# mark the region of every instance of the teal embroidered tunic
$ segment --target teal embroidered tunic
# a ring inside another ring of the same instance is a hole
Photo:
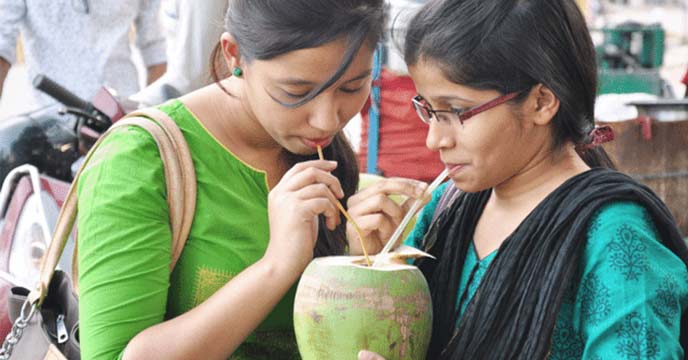
[[[632,202],[618,202],[608,204],[600,209],[590,222],[587,243],[578,265],[577,282],[570,288],[561,306],[552,341],[552,349],[549,359],[683,359],[684,350],[679,343],[680,325],[680,316],[688,307],[688,271],[682,261],[659,241],[656,229],[644,208]],[[480,259],[471,243],[461,273],[457,306],[462,316],[498,250]],[[406,245],[422,248],[423,238],[429,227],[440,197],[448,184],[444,184],[434,192],[432,200],[421,212],[416,226],[405,241]]]

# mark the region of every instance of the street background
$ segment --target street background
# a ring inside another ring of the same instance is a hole
[[[681,96],[685,91],[685,86],[680,82],[688,66],[688,0],[673,1],[651,0],[623,0],[619,1],[603,0],[577,0],[586,15],[591,29],[598,29],[604,26],[612,26],[628,21],[632,21],[644,24],[660,23],[666,32],[664,61],[660,71],[661,76],[669,83],[677,96]],[[5,85],[4,94],[0,100],[0,121],[14,115],[28,111],[35,107],[25,95],[32,84],[26,79],[26,70],[21,58],[21,44],[19,44],[19,62],[11,68]],[[356,149],[360,141],[360,117],[358,116],[347,125],[346,131]],[[593,30],[593,40],[597,43],[601,42],[601,36]],[[134,53],[135,60],[138,66],[142,66],[138,54]]]

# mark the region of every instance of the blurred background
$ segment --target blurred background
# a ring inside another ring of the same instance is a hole
[[[607,32],[607,45],[612,42],[609,38],[615,36],[612,32],[616,28],[626,27],[626,33],[620,30],[617,33],[617,44],[622,42],[621,38],[627,35],[633,38],[626,50],[645,52],[645,56],[652,56],[653,60],[642,65],[643,69],[650,66],[651,74],[643,74],[647,79],[646,85],[652,92],[659,87],[659,77],[665,81],[676,96],[682,96],[685,92],[685,86],[681,81],[688,67],[688,0],[576,0],[588,20],[596,46],[605,46],[604,32]],[[22,96],[31,85],[25,78],[26,69],[23,63],[21,39],[18,43],[18,63],[11,68],[6,82],[4,95],[0,100],[0,121],[9,116],[32,109],[29,97]],[[402,25],[404,17],[425,1],[401,0],[390,0],[390,4],[392,17],[396,26]],[[637,27],[652,33],[653,41],[644,43],[645,48],[639,49],[638,37],[642,36],[641,31],[630,31],[631,27]],[[403,70],[401,59],[392,54],[388,58],[389,67],[396,70]],[[134,60],[139,67],[143,66],[138,53],[133,51]],[[630,86],[622,90],[635,91],[634,87]],[[606,92],[612,91],[607,86],[602,90]],[[600,66],[609,66],[609,61],[605,65]]]

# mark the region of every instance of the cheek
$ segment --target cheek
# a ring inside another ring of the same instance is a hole
[[[274,135],[278,135],[282,136],[298,132],[307,122],[307,116],[302,109],[289,109],[277,104],[277,107],[263,107],[261,110],[261,114],[260,121],[266,129]]]
[[[265,127],[268,132],[273,132],[273,128],[278,130],[284,127],[289,127],[293,122],[295,118],[298,118],[299,109],[290,109],[281,105],[272,99],[264,89],[259,86],[247,86],[245,89],[244,100],[249,107],[256,120]]]
[[[353,118],[356,114],[360,113],[365,103],[369,96],[370,92],[368,91],[362,91],[361,93],[353,94],[348,94],[342,97],[339,107],[339,111],[340,117],[342,121],[347,122]]]
[[[501,146],[506,134],[504,130],[500,131],[497,127],[489,126],[476,126],[469,129],[465,129],[465,133],[461,136],[461,142],[466,151],[477,161],[483,162],[489,159],[496,158],[501,151]]]
[[[466,135],[464,141],[466,150],[470,153],[476,166],[485,172],[495,174],[506,170],[512,168],[519,156],[518,145],[521,140],[521,131],[519,128],[517,120],[507,116],[497,119],[491,119],[480,124],[476,124],[474,131]]]

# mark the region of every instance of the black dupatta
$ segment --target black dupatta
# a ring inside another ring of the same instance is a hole
[[[644,207],[649,213],[658,231],[661,242],[684,261],[688,265],[688,251],[674,220],[665,204],[648,188],[625,175],[611,170],[597,168],[575,176],[564,183],[537,206],[501,246],[457,327],[458,312],[455,308],[460,274],[478,220],[490,195],[491,190],[475,193],[463,193],[447,208],[442,211],[425,236],[426,250],[439,260],[420,259],[417,264],[428,280],[433,300],[433,335],[427,359],[545,359],[550,349],[554,329],[564,295],[574,278],[581,253],[587,241],[588,223],[597,210],[606,203],[618,201],[633,201]],[[681,322],[681,345],[688,351],[688,321],[685,313]]]

